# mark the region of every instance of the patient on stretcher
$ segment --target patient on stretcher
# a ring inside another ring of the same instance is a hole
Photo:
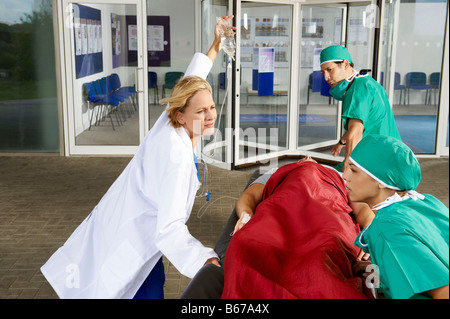
[[[303,161],[283,166],[271,175],[266,175],[257,180],[246,189],[236,204],[234,220],[231,231],[226,228],[216,247],[217,254],[223,255],[226,249],[223,267],[205,267],[194,277],[181,298],[296,298],[373,298],[362,277],[354,273],[352,269],[360,251],[353,243],[360,230],[350,213],[351,209],[348,204],[345,185],[339,173],[330,167],[323,166],[307,158]],[[231,232],[235,233],[228,244],[226,238]]]

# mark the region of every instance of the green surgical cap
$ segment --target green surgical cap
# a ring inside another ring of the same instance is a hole
[[[333,45],[335,46],[330,46],[322,50],[320,54],[320,64],[322,64],[326,62],[334,62],[346,60],[353,64],[350,53],[348,52],[347,48],[344,47],[339,45]]]
[[[421,172],[419,163],[412,150],[400,140],[389,136],[371,134],[363,138],[357,145],[352,152],[349,160],[364,171],[370,176],[386,187],[397,190],[415,190],[421,179]]]

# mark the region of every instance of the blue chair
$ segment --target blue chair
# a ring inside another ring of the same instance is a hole
[[[113,90],[116,91],[120,92],[123,94],[128,95],[132,97],[136,94],[136,91],[134,86],[128,86],[122,87],[121,82],[119,76],[115,73],[114,73],[110,75],[111,82]]]
[[[92,123],[92,119],[93,119],[96,107],[97,107],[97,112],[98,114],[98,109],[99,107],[100,109],[103,104],[103,102],[98,98],[94,87],[92,83],[88,82],[83,84],[84,88],[85,91],[87,95],[88,109],[91,108],[91,103],[92,105],[92,110],[90,120],[89,130],[91,129]],[[114,124],[112,123],[113,128],[114,128]]]
[[[118,99],[112,96],[108,96],[102,87],[101,83],[97,80],[91,82],[93,85],[97,95],[97,98],[107,104],[118,106],[121,101]]]
[[[321,91],[322,79],[324,77],[321,71],[313,71],[309,76],[308,86],[307,91],[307,104],[309,104],[309,103],[310,89],[312,93]],[[328,83],[327,84],[329,87]]]
[[[157,73],[155,72],[149,71],[148,74],[148,87],[149,89],[153,89],[154,95],[154,104],[157,104],[157,96],[159,95],[157,83]]]
[[[107,83],[106,78],[102,78],[95,81],[99,83],[103,97],[111,101],[116,99],[118,103],[119,104],[115,105],[117,110],[120,111],[121,120],[126,121],[126,116],[124,113],[125,110],[127,112],[129,117],[131,117],[131,112],[127,109],[124,110],[123,103],[131,96],[120,90],[115,90],[110,86]]]
[[[224,72],[222,72],[218,74],[218,84],[219,82],[217,93],[217,99],[216,103],[221,103],[221,102],[219,98],[220,94],[220,90],[225,90],[226,88],[226,73]]]
[[[431,96],[433,92],[434,100],[434,104],[437,105],[437,95],[439,91],[440,85],[440,76],[441,78],[440,72],[433,72],[435,73],[431,73],[429,77],[430,83],[430,92],[429,97],[428,104],[431,104]]]
[[[111,76],[101,78],[100,82],[102,86],[102,88],[105,88],[105,82],[106,84],[106,91],[108,95],[117,99],[121,101],[122,102],[126,102],[126,100],[130,99],[132,106],[133,107],[127,107],[128,103],[120,104],[119,107],[120,111],[121,111],[125,110],[127,113],[130,118],[136,109],[135,104],[134,106],[133,94],[131,91],[127,90],[115,90],[112,84]],[[126,120],[126,118],[124,115],[124,120]]]
[[[129,97],[128,95],[124,95],[122,92],[116,91],[113,90],[111,85],[110,81],[107,81],[105,77],[98,80],[97,80],[100,85],[102,92],[105,96],[110,96],[108,97],[114,98],[121,102],[123,102]]]
[[[119,76],[115,73],[114,73],[110,75],[110,76],[112,87],[114,91],[119,92],[124,95],[127,95],[131,97],[131,99],[134,109],[137,110],[136,101],[135,99],[136,91],[134,86],[128,86],[122,87],[121,82]]]
[[[219,72],[219,88],[222,89],[226,89],[226,79],[225,72],[221,72],[220,74]]]
[[[406,92],[404,95],[403,94],[403,91],[404,93],[406,88],[405,85],[400,85],[401,79],[400,73],[396,72],[395,71],[394,80],[394,90],[400,90],[399,103],[400,104],[401,104],[402,96],[403,95],[403,105],[404,103],[405,105],[406,96]]]
[[[408,73],[407,73],[405,78],[406,82],[407,95],[408,99],[408,104],[410,104],[410,91],[411,89],[418,90],[425,90],[426,92],[425,100],[425,104],[427,103],[430,86],[429,84],[426,84],[426,74],[422,72],[410,72]]]
[[[124,101],[129,98],[130,98],[131,95],[127,92],[122,92],[114,89],[113,85],[112,84],[111,76],[108,76],[103,78],[100,80],[104,80],[106,84],[107,94],[113,96],[122,101]]]
[[[312,72],[309,76],[308,80],[307,95],[307,103],[305,103],[309,105],[309,99],[310,89],[312,92],[313,86],[313,75]]]
[[[380,78],[378,79],[379,85],[380,83],[383,87],[384,81],[384,72],[380,72]]]
[[[165,79],[164,83],[162,87],[162,97],[164,98],[166,89],[173,89],[173,88],[176,84],[178,80],[184,76],[184,73],[182,72],[167,72],[165,75]]]
[[[134,86],[128,86],[122,87],[120,79],[118,75],[119,74],[114,73],[110,75],[112,86],[115,91],[120,91],[125,94],[130,94],[128,95],[132,96],[137,93]]]
[[[97,107],[97,115],[95,116],[96,120],[94,125],[99,125],[101,118],[108,116],[110,117],[111,123],[113,130],[115,130],[114,124],[112,118],[111,113],[115,113],[118,125],[122,125],[117,115],[117,106],[119,105],[120,101],[111,97],[105,96],[102,92],[100,84],[98,81],[92,81],[84,84],[85,89],[88,96],[88,108],[92,102],[93,106],[91,115],[89,130],[90,130],[92,125],[92,121],[94,117],[95,108]]]
[[[319,73],[322,75],[321,79],[320,94],[323,96],[329,97],[329,104],[334,104],[335,102],[335,100],[329,92],[331,88],[331,87],[325,79],[323,73]]]

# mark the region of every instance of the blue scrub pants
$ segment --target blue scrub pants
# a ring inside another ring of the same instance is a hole
[[[165,280],[164,267],[163,262],[161,257],[154,267],[151,272],[137,292],[133,299],[164,299],[164,290],[163,288]]]

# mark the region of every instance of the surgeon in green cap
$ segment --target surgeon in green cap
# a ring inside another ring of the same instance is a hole
[[[333,156],[338,156],[345,147],[345,157],[344,162],[339,164],[336,169],[343,172],[348,165],[348,159],[352,150],[362,138],[368,134],[381,134],[390,136],[401,139],[394,118],[386,92],[382,86],[369,75],[360,75],[355,71],[351,55],[345,47],[338,45],[333,45],[322,50],[320,56],[321,69],[325,79],[331,87],[330,94],[336,99],[342,101],[342,116],[345,132],[338,142],[332,149]]]
[[[362,230],[354,243],[370,255],[373,264],[377,266],[381,288],[387,298],[403,299],[416,298],[449,298],[449,208],[430,194],[419,194],[415,190],[421,179],[420,165],[411,149],[398,139],[382,135],[367,135],[355,147],[349,159],[349,167],[343,174],[354,215]]]

